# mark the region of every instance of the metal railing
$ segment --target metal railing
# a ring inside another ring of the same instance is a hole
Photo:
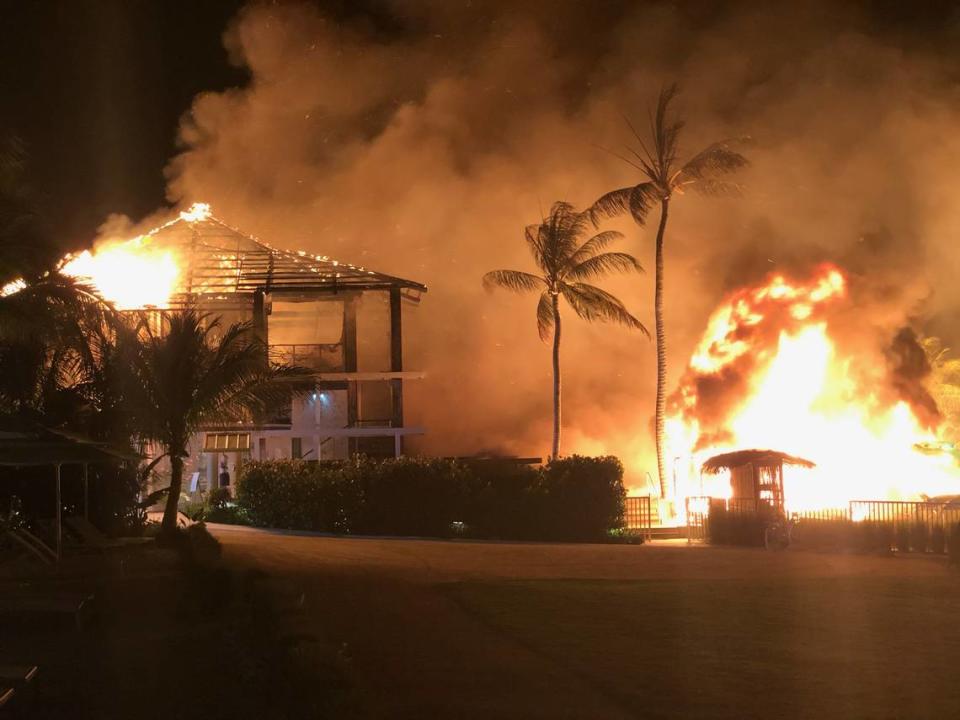
[[[851,532],[862,533],[861,544],[868,542],[904,552],[925,552],[942,553],[946,551],[946,541],[960,526],[960,502],[853,500],[843,507],[788,512],[790,519],[797,523],[799,539],[819,537],[821,541],[840,543],[843,538],[850,542]],[[696,496],[686,498],[687,538],[691,541],[708,539],[710,532],[710,510],[724,511],[734,516],[759,516],[770,509],[766,503],[752,499],[722,499]],[[877,535],[873,541],[867,537],[872,533]]]
[[[849,502],[848,517],[855,521],[865,521],[896,524],[909,523],[946,526],[960,522],[960,503],[893,501],[873,501],[857,500]]]
[[[650,496],[634,496],[625,498],[625,521],[627,531],[640,534],[645,540],[649,541],[652,535],[653,517],[652,503]]]
[[[711,498],[707,496],[693,496],[685,498],[685,510],[687,537],[687,542],[702,541],[707,540]]]

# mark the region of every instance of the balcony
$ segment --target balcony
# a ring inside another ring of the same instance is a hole
[[[269,357],[271,362],[304,367],[319,372],[336,372],[344,370],[344,357],[342,344],[271,344],[268,349]]]

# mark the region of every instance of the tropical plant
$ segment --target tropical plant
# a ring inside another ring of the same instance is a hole
[[[130,360],[132,386],[129,394],[141,440],[153,440],[161,445],[171,464],[170,485],[160,532],[168,535],[174,531],[188,441],[199,429],[210,423],[263,419],[287,406],[294,395],[309,392],[316,385],[311,372],[304,368],[268,363],[266,348],[249,322],[222,327],[220,319],[191,307],[164,315],[160,330],[145,321],[132,331],[140,336],[139,341],[128,346],[133,350]]]
[[[649,337],[648,331],[625,307],[621,301],[609,293],[584,281],[602,277],[612,272],[643,271],[634,256],[625,253],[604,251],[606,247],[623,236],[620,232],[606,231],[590,236],[590,220],[566,202],[556,202],[541,223],[527,226],[524,236],[538,268],[538,274],[514,270],[495,270],[484,274],[483,283],[488,290],[499,287],[518,292],[540,292],[536,315],[540,339],[545,341],[553,334],[553,422],[552,458],[559,458],[561,431],[561,380],[560,361],[561,321],[559,300],[562,296],[577,315],[585,320],[615,322],[641,331]]]
[[[14,135],[0,135],[0,370],[0,405],[3,414],[18,421],[87,429],[88,409],[100,404],[99,392],[104,387],[96,382],[101,370],[104,329],[112,319],[112,312],[88,287],[58,272],[57,248],[43,228],[24,178],[26,155],[23,145]]]
[[[665,498],[667,485],[663,451],[667,359],[663,315],[664,264],[663,249],[671,198],[689,189],[705,195],[718,196],[739,194],[740,187],[724,177],[748,164],[746,158],[734,149],[736,141],[726,140],[712,143],[683,163],[679,160],[679,141],[684,122],[670,114],[670,106],[677,93],[677,85],[671,85],[660,92],[655,113],[649,117],[649,137],[647,142],[628,120],[628,125],[639,147],[628,149],[629,156],[618,156],[641,174],[638,184],[611,191],[597,200],[588,212],[595,223],[605,217],[629,214],[638,225],[643,225],[650,209],[659,203],[660,215],[655,244],[655,325],[657,360],[657,384],[655,418],[656,449],[661,496]]]

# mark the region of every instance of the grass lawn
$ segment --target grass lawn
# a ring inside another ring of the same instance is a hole
[[[82,587],[95,595],[96,614],[82,630],[74,627],[69,619],[33,619],[26,623],[0,621],[0,655],[9,663],[32,663],[40,666],[33,700],[19,708],[21,718],[91,720],[141,718],[190,719],[337,718],[347,694],[334,657],[328,649],[288,632],[279,598],[261,575],[230,573],[215,557],[195,565],[186,563],[172,550],[134,546],[109,555],[83,558],[82,570],[33,578],[37,593],[55,596],[66,588]]]
[[[960,685],[955,676],[960,658],[960,596],[956,577],[948,574],[928,577],[862,577],[683,580],[522,580],[453,583],[447,586],[452,598],[488,628],[563,667],[639,717],[781,718],[786,717],[851,718],[952,718],[960,716]]]

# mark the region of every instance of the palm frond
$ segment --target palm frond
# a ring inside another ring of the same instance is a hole
[[[549,218],[545,224],[546,238],[546,251],[544,255],[545,269],[549,275],[557,275],[566,264],[568,259],[576,250],[579,240],[587,231],[589,221],[569,203],[562,201],[557,201],[551,208]]]
[[[621,301],[611,294],[595,286],[583,283],[565,284],[561,288],[561,293],[578,316],[589,321],[601,321],[617,323],[642,331],[649,339],[650,333],[641,322],[629,313]]]
[[[528,225],[525,229],[524,235],[530,250],[538,267],[544,268],[544,255],[547,239],[544,229],[544,223]]]
[[[715,179],[711,178],[691,183],[688,187],[698,194],[708,197],[741,197],[743,194],[743,186],[739,183]]]
[[[551,336],[554,325],[554,315],[552,303],[552,297],[549,292],[545,291],[540,296],[537,308],[537,324],[539,336],[542,341],[548,340]]]
[[[643,268],[634,256],[621,252],[606,252],[587,259],[571,268],[565,275],[565,279],[580,281],[598,278],[611,273],[632,271],[643,272]]]
[[[712,144],[698,153],[685,164],[681,170],[680,177],[681,182],[690,180],[697,181],[713,179],[717,176],[731,173],[746,167],[749,163],[745,156],[733,148],[734,140],[724,140]]]
[[[485,289],[490,290],[496,287],[507,289],[516,292],[527,292],[539,289],[546,285],[543,278],[526,272],[511,270],[497,270],[486,273],[483,277],[482,282]]]
[[[575,266],[587,259],[596,255],[611,243],[623,238],[623,234],[617,231],[605,231],[595,235],[586,241],[569,259],[570,265]]]
[[[635,186],[622,188],[607,193],[600,198],[587,210],[587,214],[596,227],[602,219],[629,213],[637,224],[643,225],[651,207],[659,198],[660,194],[657,190],[657,186],[652,182],[645,182]]]
[[[654,143],[656,163],[657,179],[661,184],[665,184],[668,180],[677,157],[679,136],[685,124],[682,120],[670,120],[670,106],[672,102],[679,93],[679,86],[674,83],[663,88],[658,97],[656,112],[650,119],[650,128]]]

